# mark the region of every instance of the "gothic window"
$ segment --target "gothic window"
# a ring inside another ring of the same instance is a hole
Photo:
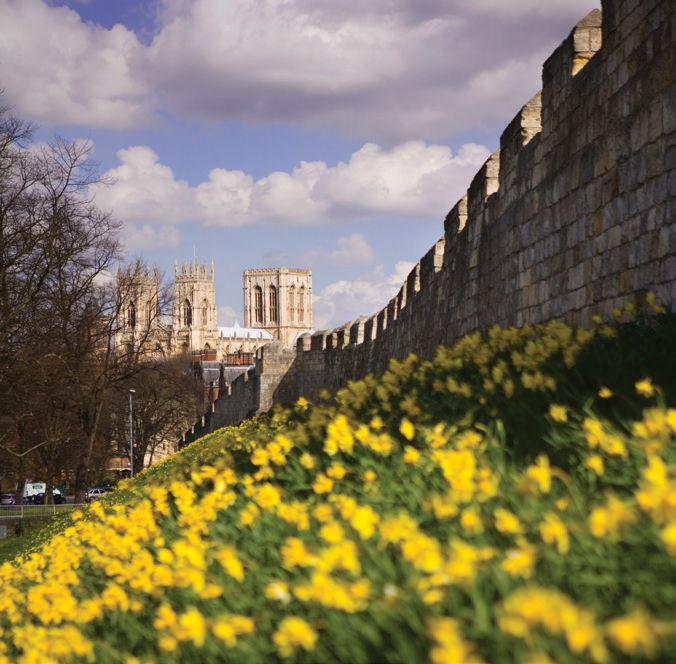
[[[127,321],[128,327],[134,329],[136,322],[136,316],[135,307],[133,301],[129,303],[127,315]]]
[[[207,328],[208,324],[208,313],[209,307],[206,298],[203,300],[202,309],[202,326]]]
[[[255,322],[262,323],[263,317],[263,295],[262,290],[260,286],[256,286],[254,295],[255,299],[255,304],[254,308],[255,316]]]
[[[289,290],[288,297],[288,322],[291,323],[294,321],[295,293],[295,287],[291,286]]]
[[[269,318],[272,323],[277,323],[278,319],[278,305],[277,290],[275,286],[270,286],[270,291],[269,295],[270,299],[269,306],[270,304],[270,314]]]
[[[305,295],[305,287],[301,286],[298,296],[298,320],[300,323],[304,322],[304,317]]]
[[[149,326],[153,318],[153,311],[152,300],[148,300],[146,304],[146,325]]]
[[[183,326],[188,327],[192,325],[192,308],[190,303],[188,299],[185,299],[183,306]]]

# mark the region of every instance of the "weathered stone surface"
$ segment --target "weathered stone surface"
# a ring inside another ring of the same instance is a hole
[[[676,60],[676,3],[651,0],[603,0],[603,20],[597,10],[582,21],[543,66],[543,91],[530,100],[504,131],[500,148],[477,173],[468,192],[445,217],[444,236],[416,266],[397,296],[380,312],[333,331],[321,331],[299,341],[295,351],[266,345],[254,370],[234,381],[228,394],[218,399],[214,408],[183,442],[279,403],[290,403],[303,396],[315,401],[323,388],[335,392],[351,380],[386,371],[390,358],[403,358],[411,352],[430,360],[440,344],[450,345],[465,334],[497,324],[519,326],[561,317],[572,324],[589,324],[592,315],[610,316],[612,309],[640,299],[651,289],[663,303],[676,310]]]

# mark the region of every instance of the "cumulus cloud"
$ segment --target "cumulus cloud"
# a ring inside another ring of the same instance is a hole
[[[133,32],[119,23],[109,30],[90,24],[83,24],[77,12],[64,7],[50,7],[40,0],[6,0],[0,4],[0,77],[9,101],[20,115],[42,122],[88,125],[94,127],[128,128],[146,126],[156,121],[153,105],[154,92],[136,74],[144,57],[144,49]]]
[[[362,275],[352,281],[341,280],[324,287],[319,294],[313,293],[313,321],[315,329],[332,329],[363,316],[371,316],[384,307],[399,290],[415,264],[407,261],[396,262],[394,273],[387,274],[381,264],[371,272]]]
[[[375,135],[390,143],[416,137],[428,139],[449,134],[459,129],[504,119],[506,108],[515,110],[539,88],[540,63],[580,18],[598,4],[595,0],[560,0],[548,3],[546,12],[536,0],[515,0],[509,3],[483,0],[481,11],[460,0],[426,3],[417,0],[325,3],[309,0],[226,2],[219,0],[195,0],[186,8],[172,3],[164,17],[164,25],[149,49],[150,70],[156,85],[179,112],[207,118],[241,117],[260,122],[282,121],[341,129],[348,133]],[[508,88],[497,91],[474,83],[478,77],[500,71],[510,73]]]
[[[304,253],[302,258],[301,263],[309,267],[313,267],[321,263],[327,265],[334,267],[345,267],[366,265],[374,262],[376,257],[374,250],[367,241],[362,233],[357,232],[347,237],[338,238],[337,243],[338,249],[329,252],[322,248],[317,248]]]
[[[117,152],[121,165],[108,171],[103,178],[114,181],[112,185],[93,187],[97,203],[101,208],[113,210],[116,217],[129,222],[157,223],[162,225],[193,221],[203,218],[202,208],[198,205],[196,192],[186,181],[176,180],[172,170],[168,167],[159,163],[159,156],[147,146],[134,146]]]
[[[464,145],[455,158],[447,146],[427,145],[422,141],[409,141],[386,151],[374,143],[369,143],[353,154],[349,162],[327,170],[314,188],[315,195],[332,201],[334,208],[343,210],[352,216],[355,211],[436,217],[461,197],[476,171],[490,155],[487,148],[474,144]]]
[[[173,224],[185,222],[197,222],[206,226],[234,227],[266,222],[306,225],[383,215],[441,218],[464,193],[472,177],[490,154],[485,147],[472,144],[464,145],[455,157],[447,146],[427,145],[421,141],[410,141],[387,150],[369,143],[353,154],[349,162],[330,167],[322,162],[303,163],[290,173],[275,172],[256,181],[244,172],[213,169],[208,180],[192,188],[186,181],[176,180],[171,169],[160,163],[158,155],[147,146],[130,147],[116,153],[122,163],[105,174],[115,182],[112,186],[96,189],[97,203],[104,208],[111,209],[118,218],[133,223]],[[363,262],[366,250],[363,239],[353,235],[346,246],[330,261],[350,260],[348,252]]]
[[[375,254],[372,248],[361,233],[355,233],[348,237],[339,238],[337,242],[339,249],[331,253],[327,258],[329,264],[335,266],[340,267],[352,265],[360,265],[372,263],[375,258]]]
[[[349,134],[375,137],[382,143],[392,144],[412,138],[434,140],[466,128],[506,120],[539,88],[540,63],[584,15],[599,4],[597,0],[481,0],[477,2],[401,0],[322,2],[315,0],[248,0],[162,0],[154,40],[145,46],[131,30],[119,24],[109,30],[81,21],[77,13],[64,7],[49,7],[44,0],[4,0],[0,5],[0,73],[9,98],[20,113],[37,120],[119,128],[144,126],[166,112],[218,121],[243,118],[253,122],[285,122],[303,126],[328,127]]]
[[[128,250],[170,249],[179,247],[181,242],[181,233],[175,228],[159,228],[155,227],[150,224],[143,224],[139,225],[127,224],[124,228],[120,238],[127,249]]]

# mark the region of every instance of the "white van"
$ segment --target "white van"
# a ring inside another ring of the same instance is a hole
[[[42,482],[26,482],[24,489],[24,502],[31,502],[37,494],[46,492],[46,483]]]

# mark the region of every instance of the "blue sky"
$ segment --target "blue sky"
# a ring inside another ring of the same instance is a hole
[[[231,325],[235,316],[242,322],[242,270],[281,266],[313,269],[315,329],[330,328],[378,310],[396,293],[410,269],[443,233],[443,217],[465,191],[472,177],[498,143],[502,129],[540,87],[541,64],[580,19],[599,5],[596,0],[199,0],[0,0],[0,87],[17,115],[40,124],[39,138],[91,139],[101,173],[115,177],[115,185],[96,191],[97,201],[123,222],[122,238],[131,260],[140,255],[172,277],[174,260],[214,260],[219,325]]]

